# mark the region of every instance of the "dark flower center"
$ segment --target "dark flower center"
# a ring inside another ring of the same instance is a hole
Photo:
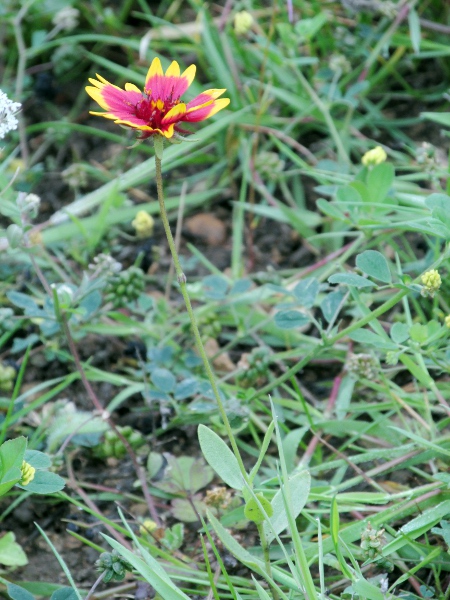
[[[147,97],[144,97],[135,107],[135,116],[144,121],[153,128],[160,128],[162,119],[175,105],[179,104],[179,100],[172,100],[171,98],[165,102],[159,99],[157,100],[151,100]]]

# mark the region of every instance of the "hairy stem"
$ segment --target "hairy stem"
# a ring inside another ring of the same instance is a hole
[[[196,319],[187,289],[187,280],[181,266],[178,254],[171,230],[165,206],[164,197],[162,175],[162,163],[161,152],[155,149],[156,180],[158,199],[161,217],[172,257],[177,278],[190,320],[198,351],[203,362],[204,368],[217,403],[220,414],[228,435],[233,452],[238,462],[242,474],[245,480],[248,481],[248,477],[223,404],[217,384],[202,341]]]

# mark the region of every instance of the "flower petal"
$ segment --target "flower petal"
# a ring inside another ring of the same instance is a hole
[[[164,126],[177,122],[183,119],[186,113],[186,105],[183,103],[179,103],[181,104],[176,105],[169,110],[166,115],[162,118],[161,125]]]
[[[132,114],[138,102],[142,100],[142,95],[138,88],[132,84],[126,84],[126,91],[120,88],[111,84],[101,76],[97,75],[99,80],[89,79],[93,86],[87,86],[86,91],[102,108],[117,115],[118,118],[122,118],[126,115]]]
[[[157,57],[155,57],[152,62],[149,68],[147,73],[146,80],[145,88],[148,88],[147,83],[149,79],[157,75],[163,75],[163,71],[160,59]]]
[[[166,71],[165,76],[166,77],[171,77],[169,76],[178,77],[180,76],[180,69],[179,64],[175,61],[173,61],[170,65]]]
[[[126,83],[125,86],[125,90],[128,91],[133,91],[139,93],[141,96],[142,94],[142,93],[140,89],[135,85],[131,83]]]
[[[227,98],[223,98],[225,99],[212,100],[204,104],[197,107],[194,107],[188,110],[183,120],[187,122],[196,122],[204,120],[214,115],[219,111],[227,106],[231,101]]]
[[[152,68],[156,59],[154,59],[147,75],[145,86],[145,91],[153,101],[160,99],[164,102],[169,101],[177,101],[186,91],[192,82],[195,76],[196,66],[192,65],[185,70],[181,76],[179,66],[177,62],[173,61],[167,70],[165,74],[163,74],[161,65],[159,61],[159,68]]]
[[[190,86],[193,81],[195,77],[196,71],[196,67],[195,65],[191,65],[182,73],[181,77],[186,79],[188,82],[188,87]]]
[[[208,103],[222,95],[227,89],[210,89],[203,92],[187,103],[187,112],[191,112],[195,108],[203,105]]]

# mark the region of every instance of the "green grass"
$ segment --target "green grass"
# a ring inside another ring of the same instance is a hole
[[[448,157],[449,9],[438,0],[397,6],[392,15],[384,10],[349,12],[339,3],[294,1],[295,23],[289,23],[286,2],[226,2],[228,14],[217,5],[173,0],[156,3],[124,1],[112,11],[106,3],[73,1],[79,17],[72,30],[56,30],[52,19],[64,2],[9,2],[2,9],[2,92],[24,105],[21,127],[3,139],[0,172],[2,226],[0,376],[11,359],[17,362],[17,380],[1,380],[2,439],[27,435],[29,447],[50,453],[55,469],[69,478],[73,492],[54,496],[52,502],[72,503],[104,524],[105,541],[90,542],[82,530],[73,535],[94,549],[115,550],[165,599],[192,597],[283,599],[450,598],[449,402],[450,237]],[[226,216],[228,266],[222,273],[209,249],[197,239],[182,239],[181,252],[188,290],[235,441],[234,453],[198,355],[176,282],[168,276],[169,257],[159,215],[152,143],[133,146],[134,134],[87,113],[95,107],[83,89],[96,72],[121,88],[126,81],[141,87],[151,60],[157,55],[165,68],[175,59],[184,68],[195,62],[198,75],[186,95],[189,99],[208,88],[226,88],[230,107],[197,128],[188,141],[164,148],[163,170],[166,204],[174,233],[179,219],[204,211]],[[137,489],[126,495],[73,474],[72,452],[82,453],[92,466],[104,441],[104,427],[93,411],[102,405],[120,425],[122,410],[129,406],[137,417],[151,414],[152,426],[140,448],[117,437],[114,447],[119,464],[134,464]],[[141,501],[161,528],[157,536],[147,535],[126,511],[119,521],[97,504],[118,500],[121,506]],[[210,467],[198,461],[180,480],[169,471],[154,472],[172,439],[188,437],[189,448],[173,452],[172,464],[203,454]],[[157,267],[128,283],[93,262],[103,252],[128,266],[148,259]],[[211,466],[235,499],[219,508],[205,504],[212,479],[201,479]],[[131,223],[139,209],[156,219],[151,250],[135,237]],[[17,206],[18,192],[40,194],[42,201],[38,217]],[[254,24],[243,36],[236,33],[233,18],[242,9],[253,14]],[[203,518],[180,535],[173,528],[195,505]],[[362,166],[363,154],[381,144],[388,159],[379,165]],[[1,504],[4,521],[29,494],[15,491]],[[35,88],[42,73],[51,73],[56,93],[44,95]],[[426,288],[421,276],[432,269],[439,272],[442,285]],[[5,594],[38,594],[40,588],[25,580],[22,592],[5,587]],[[58,556],[76,595],[86,593]],[[122,349],[135,342],[144,344],[136,357],[125,356]],[[195,436],[199,424],[209,431],[200,449]],[[225,555],[232,554],[243,567],[236,575]],[[80,180],[67,183],[67,168],[79,169]],[[96,351],[111,347],[117,350],[96,363]],[[251,506],[257,522],[245,521],[244,507]],[[69,588],[54,591],[50,580],[47,592],[55,600]],[[249,480],[240,473],[236,455],[242,456]],[[112,595],[117,582],[95,596]],[[77,401],[82,383],[87,402]],[[362,533],[373,545],[360,545]],[[92,585],[99,576],[92,564]],[[46,377],[46,365],[58,366]],[[73,404],[59,402],[63,393]]]

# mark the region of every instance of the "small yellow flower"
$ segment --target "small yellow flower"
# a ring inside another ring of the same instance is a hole
[[[43,245],[43,238],[41,232],[37,230],[33,230],[28,233],[28,239],[29,243],[33,246],[38,245]]]
[[[35,468],[25,461],[22,462],[21,471],[21,476],[20,485],[25,486],[29,484],[34,478],[35,474]]]
[[[150,519],[145,519],[139,529],[141,536],[145,536],[157,529],[157,525],[154,521]]]
[[[132,222],[132,226],[133,226],[136,232],[137,237],[141,238],[145,238],[151,236],[153,232],[154,220],[152,216],[147,212],[142,210],[137,213],[135,218]]]
[[[439,289],[441,287],[442,281],[438,271],[433,269],[426,272],[421,276],[421,280],[423,287],[421,291],[421,295],[425,297],[429,296],[432,298]]]
[[[253,16],[249,12],[244,10],[244,11],[237,12],[234,18],[234,28],[236,35],[240,36],[248,33],[252,26],[254,21]]]
[[[376,147],[369,151],[364,154],[361,161],[364,166],[369,167],[375,166],[382,163],[386,161],[387,155],[384,149],[380,146],[376,146]]]
[[[444,320],[445,326],[450,329],[450,315],[447,315]]]

